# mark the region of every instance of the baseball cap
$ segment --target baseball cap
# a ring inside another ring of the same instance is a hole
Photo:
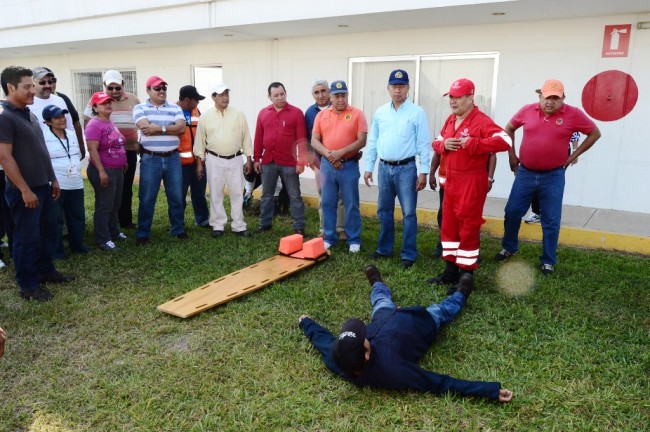
[[[97,105],[101,105],[102,104],[108,100],[113,100],[113,98],[104,92],[96,92],[91,96],[90,103],[91,106]]]
[[[205,96],[200,95],[195,87],[191,85],[182,86],[179,92],[179,99],[181,100],[185,98],[188,98],[196,100],[204,100]]]
[[[113,83],[118,84],[122,84],[124,80],[121,74],[121,73],[116,70],[109,70],[105,72],[103,79],[104,84],[109,84]]]
[[[44,108],[42,112],[42,116],[43,120],[50,120],[53,118],[57,118],[70,112],[66,109],[62,109],[59,107],[55,105],[49,105]]]
[[[338,80],[333,82],[332,81],[330,88],[330,93],[333,95],[339,94],[348,93],[347,84],[342,80]]]
[[[409,84],[409,80],[408,73],[402,69],[398,69],[391,72],[388,83],[390,85]]]
[[[451,86],[449,92],[442,95],[444,96],[461,97],[467,95],[474,95],[475,89],[474,83],[468,79],[463,78],[455,81]]]
[[[148,78],[146,82],[146,86],[147,88],[157,86],[163,84],[167,84],[165,80],[162,78],[158,76],[152,76]]]
[[[216,85],[212,88],[212,90],[211,94],[215,94],[220,95],[226,91],[226,90],[230,90],[229,86],[223,82]]]
[[[536,92],[541,94],[545,98],[550,96],[554,96],[563,97],[564,95],[564,86],[562,82],[556,79],[552,79],[545,81],[541,89],[537,89]]]
[[[332,355],[334,360],[341,369],[346,372],[351,373],[362,369],[365,359],[365,349],[364,344],[366,336],[366,325],[361,319],[350,319],[343,323],[340,334],[332,346]]]
[[[54,76],[54,73],[44,67],[36,67],[32,69],[33,77],[35,79],[39,80],[43,78],[48,75],[50,75]]]

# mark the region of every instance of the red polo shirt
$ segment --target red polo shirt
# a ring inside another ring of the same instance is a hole
[[[565,165],[567,158],[567,149],[573,133],[578,132],[587,135],[593,131],[596,127],[595,123],[578,108],[565,104],[556,113],[547,117],[540,107],[539,103],[526,105],[517,112],[509,122],[515,130],[523,125],[523,137],[521,142],[519,158],[521,163],[528,169],[537,170],[550,170]]]
[[[254,161],[261,161],[262,165],[274,162],[282,166],[297,166],[299,160],[301,164],[305,164],[308,159],[306,141],[306,129],[304,116],[301,110],[287,103],[282,110],[276,111],[272,104],[260,111],[257,119],[254,143]]]

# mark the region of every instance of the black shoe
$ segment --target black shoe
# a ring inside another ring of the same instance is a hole
[[[413,260],[403,259],[401,261],[401,266],[404,268],[409,268],[413,266],[414,265],[414,261]]]
[[[494,256],[494,261],[497,262],[502,262],[507,260],[516,254],[512,253],[504,249],[501,250],[503,251],[501,251]]]
[[[39,283],[67,283],[73,281],[76,277],[69,275],[64,275],[58,272],[59,271],[55,271],[49,274],[39,277]]]
[[[184,232],[174,236],[176,238],[179,240],[188,240],[189,238],[188,234]]]
[[[120,226],[125,229],[136,229],[137,227],[137,225],[132,222],[129,222],[125,223],[120,223]]]
[[[430,284],[436,283],[437,284],[454,284],[458,282],[460,277],[460,273],[459,269],[455,264],[445,260],[446,265],[445,270],[439,275],[435,277],[429,278],[426,282]]]
[[[212,239],[213,238],[217,238],[223,235],[224,233],[224,231],[222,230],[213,230],[211,234]]]
[[[379,271],[376,266],[372,265],[368,265],[364,268],[364,272],[371,286],[373,286],[375,282],[383,282],[383,280]]]
[[[34,290],[30,292],[28,291],[20,291],[20,295],[23,299],[28,300],[32,300],[32,299],[37,301],[42,302],[50,301],[54,296],[47,288],[39,286]]]
[[[457,291],[462,293],[465,297],[467,299],[470,295],[476,288],[472,273],[466,272],[462,274],[459,280],[458,285]]]
[[[385,255],[375,251],[375,252],[372,253],[368,255],[369,258],[374,259],[391,258],[387,255]]]
[[[254,234],[259,234],[263,233],[272,229],[272,226],[270,225],[268,226],[259,226],[254,232]]]
[[[294,233],[299,234],[304,236],[305,232],[304,228],[295,228],[294,231]]]
[[[136,238],[136,243],[135,241],[136,246],[143,246],[148,244],[149,242],[149,238],[147,237],[138,237],[140,238]]]
[[[234,235],[242,237],[250,237],[251,235],[249,231],[247,230],[243,230],[245,231],[233,232]]]
[[[551,264],[542,264],[540,268],[542,273],[546,276],[554,273],[554,266]]]

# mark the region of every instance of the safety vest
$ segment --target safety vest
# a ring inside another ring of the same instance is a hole
[[[195,160],[193,149],[194,140],[196,129],[200,115],[198,108],[194,108],[191,113],[191,121],[189,124],[186,118],[186,128],[184,133],[179,137],[180,141],[178,149],[182,165],[187,165],[194,164]]]

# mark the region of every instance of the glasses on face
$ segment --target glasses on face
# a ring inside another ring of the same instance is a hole
[[[57,82],[57,78],[52,78],[49,80],[43,80],[39,81],[39,85],[43,86],[44,85],[51,85],[56,83]]]
[[[166,85],[162,85],[160,86],[155,86],[151,88],[155,91],[165,91],[167,90],[167,86]]]
[[[120,91],[122,90],[122,86],[106,86],[107,90],[110,91]]]

